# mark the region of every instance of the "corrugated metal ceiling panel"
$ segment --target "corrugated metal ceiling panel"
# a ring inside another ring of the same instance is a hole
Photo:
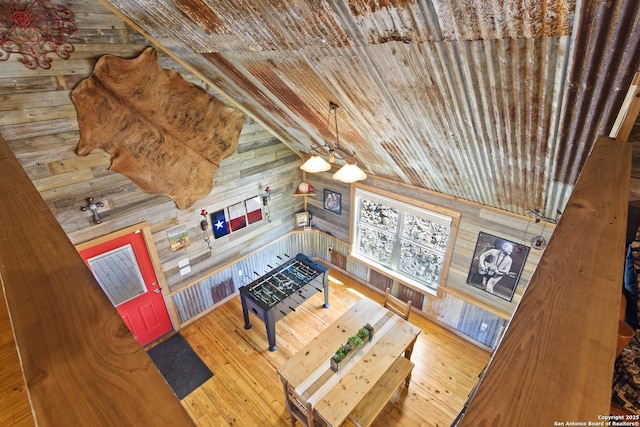
[[[576,1],[421,0],[407,1],[329,0],[325,1],[201,0],[154,1],[116,0],[110,2],[188,63],[293,149],[302,152],[333,137],[326,124],[329,100],[337,103],[341,143],[357,152],[360,165],[372,173],[520,214],[534,207],[552,216],[565,202],[596,135],[617,108],[608,96],[611,80],[624,91],[625,74],[612,68],[613,59],[606,55],[608,68],[600,70],[598,60],[609,46],[637,45],[638,32],[626,34],[638,26],[637,4],[629,0],[621,6],[585,5],[576,13]],[[585,100],[585,91],[576,88],[575,83],[596,87],[599,97]],[[637,49],[625,53],[625,68],[638,64]],[[575,51],[575,40],[585,44],[584,50]],[[575,26],[575,16],[581,17],[582,26]],[[569,76],[572,54],[574,71]],[[592,123],[582,132],[582,123]]]

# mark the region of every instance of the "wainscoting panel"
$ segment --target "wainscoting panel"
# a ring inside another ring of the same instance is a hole
[[[426,317],[433,319],[489,347],[495,348],[509,322],[477,305],[445,291],[442,298],[426,296],[387,277],[348,257],[348,245],[332,236],[316,231],[296,231],[290,233],[195,283],[179,290],[171,295],[183,326],[213,310],[228,297],[236,297],[240,287],[248,284],[274,268],[301,253],[321,261],[329,263],[339,253],[339,259],[346,259],[346,268],[339,267],[366,285],[383,293],[385,286],[391,286],[393,294],[404,300],[411,300],[413,306]]]

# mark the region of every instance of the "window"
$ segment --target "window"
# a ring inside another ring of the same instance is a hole
[[[435,295],[441,282],[443,270],[449,259],[448,249],[454,225],[457,225],[457,215],[451,216],[444,213],[444,209],[437,208],[440,212],[427,209],[424,204],[418,206],[356,187],[353,231],[354,233],[352,255],[388,275],[410,286]]]

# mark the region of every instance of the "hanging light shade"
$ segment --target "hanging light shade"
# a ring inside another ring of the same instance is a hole
[[[339,107],[334,103],[330,101],[329,108],[329,113],[327,119],[327,130],[328,132],[331,112],[334,116],[336,142],[335,147],[326,142],[323,147],[312,147],[310,151],[319,154],[313,154],[300,168],[305,171],[311,173],[325,172],[331,169],[331,165],[337,160],[345,162],[345,165],[337,172],[333,176],[334,179],[349,183],[365,179],[367,176],[365,172],[357,166],[355,153],[351,153],[340,146],[336,112]],[[329,154],[320,155],[321,150]],[[327,157],[327,161],[322,157]]]
[[[318,155],[312,155],[302,166],[301,164],[300,169],[310,173],[317,173],[327,171],[331,169],[331,164],[326,161]]]
[[[366,179],[368,175],[363,171],[355,164],[346,164],[334,174],[333,173],[333,178],[342,182],[350,183]]]

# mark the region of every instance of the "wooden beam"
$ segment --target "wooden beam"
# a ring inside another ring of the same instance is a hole
[[[0,245],[0,274],[18,353],[35,423],[39,426],[104,425],[132,426],[147,425],[193,425],[192,421],[153,363],[132,335],[97,283],[61,227],[53,216],[4,140],[0,138]]]
[[[598,422],[600,416],[609,414],[613,370],[624,265],[632,144],[621,144],[610,138],[600,137],[596,143],[588,159],[562,216],[499,346],[495,351],[476,390],[471,396],[459,426],[553,426],[555,422]]]
[[[620,142],[627,142],[634,125],[640,112],[640,72],[637,72],[630,86],[609,136]]]

